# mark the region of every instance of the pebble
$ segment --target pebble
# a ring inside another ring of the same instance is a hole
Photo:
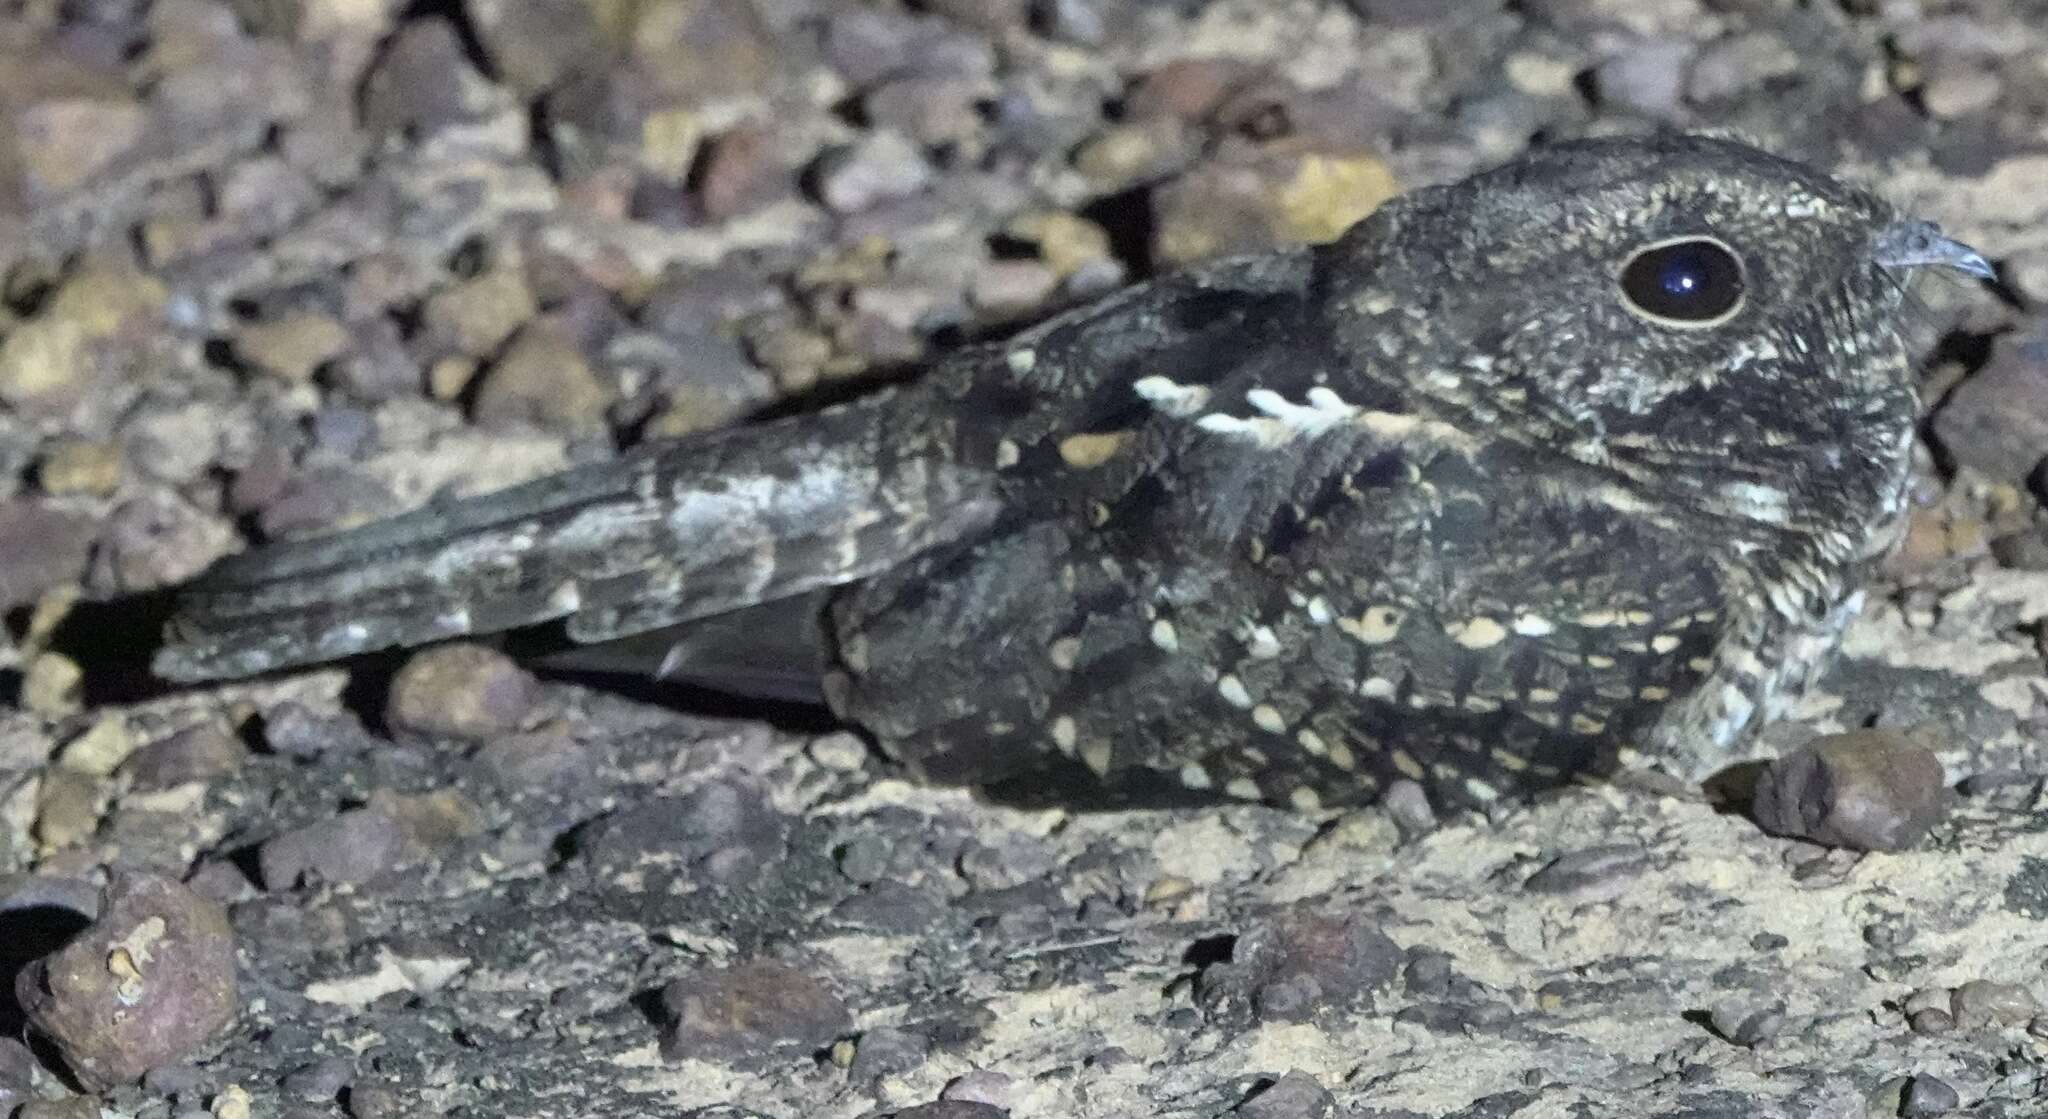
[[[311,759],[330,752],[361,753],[378,744],[353,715],[345,711],[331,714],[319,713],[298,702],[285,701],[263,710],[261,719],[263,744],[271,752],[285,757]]]
[[[983,1104],[1007,1113],[1016,1096],[1016,1083],[1010,1076],[991,1070],[977,1068],[950,1081],[941,1092],[941,1100],[948,1101]]]
[[[697,202],[704,216],[715,223],[738,217],[794,194],[797,180],[781,148],[779,133],[763,125],[741,124],[709,140],[695,175]]]
[[[1393,983],[1404,961],[1400,949],[1369,918],[1356,914],[1340,917],[1297,910],[1277,914],[1236,939],[1227,962],[1210,965],[1196,978],[1197,1001],[1213,1015],[1267,1021],[1306,1021],[1325,1013],[1368,1002],[1374,992]]]
[[[1404,835],[1423,835],[1435,830],[1439,823],[1426,790],[1419,782],[1404,778],[1391,783],[1382,797],[1381,805],[1393,819]]]
[[[1913,1032],[1926,1036],[1938,1036],[1952,1032],[1956,1026],[1953,1016],[1947,1011],[1934,1008],[1929,1008],[1914,1012],[1908,1016],[1908,1024]]]
[[[1802,61],[1780,34],[1766,29],[1733,35],[1715,42],[1700,50],[1686,77],[1686,99],[1697,106],[1733,98],[1753,91],[1773,80],[1796,74]]]
[[[1941,764],[1933,754],[1897,730],[1871,729],[1821,737],[1772,763],[1757,779],[1751,812],[1760,827],[1775,835],[1807,839],[1827,846],[1869,851],[1898,851],[1917,843],[1946,813],[1950,800]]]
[[[100,1091],[135,1080],[151,1068],[181,1060],[232,1020],[238,1008],[233,934],[222,908],[173,880],[120,872],[109,881],[96,921],[60,950],[27,966],[16,978],[16,995],[34,1029],[51,1041],[80,1084]]]
[[[1293,1070],[1256,1091],[1234,1109],[1233,1114],[1250,1119],[1324,1119],[1331,1114],[1335,1106],[1334,1097],[1312,1075],[1300,1070]]]
[[[1598,103],[1657,120],[1678,121],[1685,115],[1683,100],[1688,65],[1696,49],[1690,41],[1670,39],[1652,39],[1638,42],[1600,63],[1593,71],[1593,86]]]
[[[1725,1040],[1745,1048],[1754,1048],[1784,1032],[1788,1019],[1785,1009],[1782,1005],[1755,1008],[1733,1003],[1723,1003],[1712,1008],[1709,1013],[1710,1024],[1716,1033]]]
[[[1974,1028],[1992,1024],[2007,1026],[2025,1025],[2041,1010],[2039,1003],[2025,987],[2015,984],[1976,979],[1964,983],[1953,991],[1951,998],[1951,1012],[1957,1025],[1963,1028]]]
[[[1959,1093],[1946,1082],[1932,1076],[1916,1075],[1907,1084],[1899,1114],[1905,1119],[1922,1119],[1949,1114],[1960,1105]]]
[[[504,91],[488,82],[474,67],[454,25],[446,19],[434,18],[404,21],[363,84],[360,107],[364,125],[374,132],[409,132],[423,137],[482,118],[510,103]]]
[[[247,323],[237,328],[233,341],[235,354],[243,363],[260,372],[288,383],[310,382],[317,370],[346,351],[352,339],[348,330],[336,317],[314,311],[297,311],[266,320]]]
[[[562,724],[550,724],[534,730],[494,736],[480,748],[474,758],[476,765],[506,790],[540,789],[570,785],[591,775],[591,751]]]
[[[827,1045],[853,1025],[847,1006],[820,980],[789,965],[771,961],[753,961],[672,980],[661,991],[660,1002],[666,1017],[660,1039],[662,1056],[671,1061],[690,1059],[714,1062],[734,1062],[782,1051],[811,1052]]]
[[[354,1065],[349,1059],[338,1057],[330,1057],[298,1067],[283,1077],[279,1085],[287,1095],[306,1102],[321,1103],[336,1101],[347,1088],[355,1075]]]
[[[932,180],[932,170],[923,153],[909,139],[894,131],[873,131],[851,144],[829,150],[812,169],[811,178],[820,201],[837,214],[849,214],[867,210],[883,202],[910,196],[924,190]]]
[[[992,316],[1006,318],[1024,315],[1040,307],[1057,290],[1059,275],[1041,262],[1026,260],[998,260],[985,262],[977,272],[969,289],[969,298],[976,307]]]
[[[75,712],[82,706],[84,670],[75,660],[61,653],[45,652],[35,655],[27,664],[20,687],[20,703],[25,710],[45,717],[61,716]]]
[[[117,712],[100,716],[83,732],[66,742],[59,755],[59,761],[64,767],[98,778],[110,776],[132,755],[138,744],[125,716]]]
[[[943,77],[904,77],[885,82],[867,94],[862,103],[863,112],[875,127],[901,133],[919,145],[931,146],[963,142],[977,135],[985,125],[977,107],[984,86],[971,79]]]
[[[97,520],[86,513],[65,509],[38,499],[0,500],[0,609],[29,604],[48,591],[77,582],[85,568],[99,527]]]
[[[515,731],[525,724],[539,700],[539,684],[535,677],[502,653],[478,644],[458,643],[434,647],[412,655],[392,681],[384,714],[392,729],[430,737],[482,740]]]
[[[875,1080],[912,1071],[924,1064],[931,1047],[930,1040],[922,1033],[891,1027],[881,1027],[866,1032],[859,1038],[848,1072],[855,1080]]]
[[[942,1100],[937,1102],[919,1105],[896,1111],[892,1119],[1006,1119],[1007,1111],[989,1104],[967,1101]]]
[[[533,98],[576,75],[604,68],[612,62],[598,18],[598,6],[577,3],[561,4],[498,0],[471,5],[465,9],[495,75],[523,97]]]
[[[398,821],[391,814],[380,809],[365,808],[346,811],[330,819],[277,836],[263,843],[258,852],[258,870],[265,890],[285,891],[310,880],[328,884],[372,882],[394,871],[404,854],[404,836]]]
[[[34,1087],[39,1070],[38,1062],[26,1044],[13,1037],[0,1037],[0,1114],[14,1114],[20,1105],[34,1098]]]
[[[64,767],[53,767],[45,771],[37,792],[37,806],[34,834],[41,848],[47,852],[79,846],[91,838],[98,826],[103,785],[90,775]]]
[[[37,468],[37,483],[43,492],[56,496],[107,496],[119,488],[124,475],[124,462],[121,450],[116,444],[99,440],[67,439],[56,442],[45,455]]]
[[[383,483],[350,464],[335,464],[312,468],[289,476],[277,493],[257,511],[256,526],[265,540],[282,540],[319,534],[363,524],[389,513],[397,499]]]
[[[1570,852],[1558,857],[1531,875],[1524,885],[1524,889],[1538,894],[1611,896],[1626,888],[1629,883],[1650,869],[1644,850],[1635,844],[1611,844]]]
[[[72,191],[91,186],[96,176],[114,166],[146,137],[151,123],[149,111],[132,101],[93,97],[55,98],[20,108],[12,114],[11,129],[24,194],[33,202],[53,202]]]
[[[592,434],[604,431],[607,425],[607,411],[615,397],[614,389],[602,379],[582,352],[555,327],[537,321],[520,330],[503,355],[479,377],[472,414],[478,423],[487,425],[528,424],[572,434]]]
[[[1979,370],[1951,391],[1931,422],[1934,435],[1950,458],[1994,480],[2026,486],[2043,457],[2043,448],[2048,446],[2048,320],[2036,318],[1992,340],[1990,357]]]
[[[461,354],[482,359],[495,353],[522,326],[538,314],[538,303],[524,276],[517,268],[497,267],[438,290],[426,300],[421,313],[430,339]]]
[[[185,582],[239,545],[234,529],[224,521],[205,514],[172,492],[152,488],[117,507],[106,523],[87,575],[87,586],[96,593],[111,595],[137,593]]]

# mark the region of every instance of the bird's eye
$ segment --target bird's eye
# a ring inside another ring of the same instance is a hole
[[[1742,262],[1732,249],[1716,239],[1696,236],[1656,243],[1639,250],[1622,268],[1618,283],[1625,303],[1635,313],[1665,324],[1686,327],[1711,326],[1727,320],[1741,305],[1746,287]]]

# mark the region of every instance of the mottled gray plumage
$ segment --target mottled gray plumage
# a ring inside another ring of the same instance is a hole
[[[621,637],[829,588],[830,703],[924,774],[986,782],[1062,752],[1100,772],[1146,765],[1194,785],[1307,805],[1356,798],[1403,774],[1477,801],[1609,766],[1630,747],[1689,776],[1713,768],[1753,726],[1779,713],[1821,663],[1902,519],[1916,399],[1897,325],[1906,269],[1936,263],[1982,272],[1982,259],[1824,174],[1721,140],[1669,137],[1561,144],[1467,181],[1398,198],[1331,245],[1221,261],[1126,290],[1000,344],[958,352],[916,383],[816,414],[665,446],[451,507],[229,560],[189,589],[158,668],[180,680],[233,675],[560,618],[579,641]]]

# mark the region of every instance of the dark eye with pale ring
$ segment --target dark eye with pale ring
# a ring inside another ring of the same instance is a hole
[[[1618,282],[1625,303],[1638,315],[1671,325],[1689,327],[1712,326],[1729,318],[1741,305],[1746,287],[1742,262],[1730,247],[1710,237],[1689,237],[1652,244],[1637,252],[1623,267]]]

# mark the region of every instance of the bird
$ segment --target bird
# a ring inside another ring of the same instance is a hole
[[[1329,242],[1215,259],[1133,285],[1008,336],[952,350],[910,379],[813,411],[631,449],[616,458],[384,521],[228,556],[181,590],[153,667],[174,682],[246,677],[366,653],[552,624],[592,651],[656,643],[663,679],[811,679],[806,691],[922,779],[978,786],[1063,761],[1107,778],[1150,771],[1191,790],[1307,809],[1367,802],[1409,779],[1448,803],[1482,805],[1641,764],[1697,780],[1726,764],[1822,670],[1906,518],[1917,400],[1915,364],[1901,333],[1912,278],[1927,269],[1993,279],[1985,257],[1856,185],[1727,137],[1674,133],[1551,142],[1463,180],[1402,193]]]

